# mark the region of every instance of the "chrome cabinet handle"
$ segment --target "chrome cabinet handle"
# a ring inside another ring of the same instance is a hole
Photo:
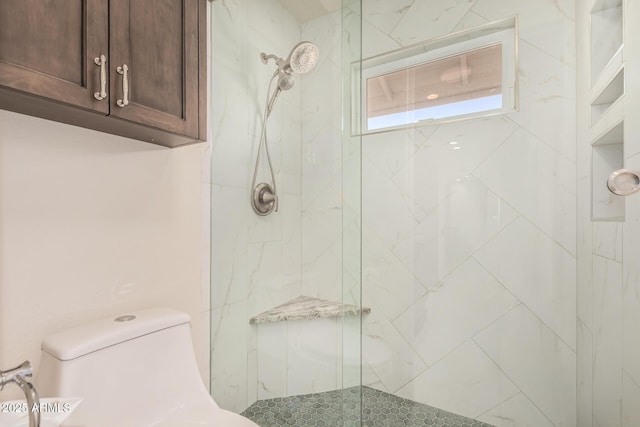
[[[107,60],[104,54],[99,57],[94,58],[94,63],[100,67],[100,91],[94,93],[94,98],[99,101],[105,99],[107,95],[106,90],[106,66]]]
[[[129,103],[128,93],[129,91],[128,76],[128,65],[124,64],[116,68],[117,73],[123,75],[122,87],[123,85],[123,98],[117,100],[117,105],[122,108],[126,107]]]
[[[624,169],[620,169],[611,174],[607,181],[607,188],[613,193],[620,196],[628,196],[640,192],[640,172]]]

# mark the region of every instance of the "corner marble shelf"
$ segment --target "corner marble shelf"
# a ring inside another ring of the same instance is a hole
[[[371,309],[366,307],[362,307],[305,296],[300,296],[253,317],[249,321],[250,324],[256,324],[308,319],[319,318],[329,318],[345,316],[356,316],[360,314],[366,314],[370,313]]]

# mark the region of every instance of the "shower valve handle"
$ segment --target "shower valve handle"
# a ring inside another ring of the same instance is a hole
[[[268,192],[264,192],[262,195],[262,199],[263,203],[268,205],[273,204],[273,210],[278,213],[278,196],[272,193]]]
[[[260,196],[261,201],[265,204],[269,204],[275,202],[276,200],[276,196],[272,193],[267,191],[263,191]]]
[[[278,210],[278,196],[272,192],[271,188],[264,188],[260,193],[260,198],[261,202],[265,205],[273,205],[273,210],[277,212]]]
[[[272,212],[278,210],[278,198],[272,186],[266,183],[262,183],[257,185],[254,189],[251,200],[253,209],[258,215],[263,216],[269,215]]]

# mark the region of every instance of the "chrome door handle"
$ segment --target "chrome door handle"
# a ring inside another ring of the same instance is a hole
[[[620,169],[611,174],[607,181],[607,188],[613,193],[620,196],[628,196],[640,192],[640,172],[626,169]]]
[[[105,99],[107,95],[106,90],[106,66],[107,60],[104,54],[99,57],[94,58],[94,63],[100,67],[100,91],[94,93],[94,98],[99,101]]]
[[[123,76],[122,84],[123,88],[123,98],[117,100],[117,105],[122,108],[126,107],[129,103],[129,96],[128,91],[129,93],[128,72],[128,65],[124,64],[116,68],[117,73]]]

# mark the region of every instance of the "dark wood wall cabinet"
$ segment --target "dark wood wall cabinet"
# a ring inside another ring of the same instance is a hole
[[[171,147],[206,140],[206,0],[0,0],[0,108],[75,125]]]

